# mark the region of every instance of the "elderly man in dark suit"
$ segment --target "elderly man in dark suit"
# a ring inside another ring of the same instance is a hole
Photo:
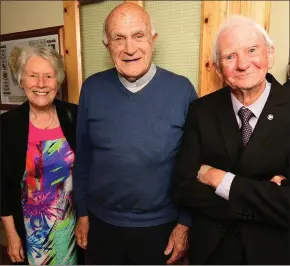
[[[227,86],[211,94],[194,101],[190,106],[181,148],[177,156],[174,174],[174,197],[182,205],[190,207],[195,221],[191,231],[189,258],[191,264],[290,264],[289,229],[290,192],[288,182],[290,166],[290,90],[280,85],[274,77],[266,72],[273,65],[274,53],[273,44],[265,30],[253,21],[245,17],[237,16],[230,18],[221,28],[217,36],[213,51],[215,66],[218,75]]]

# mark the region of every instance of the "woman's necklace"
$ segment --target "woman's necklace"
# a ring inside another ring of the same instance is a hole
[[[49,128],[53,123],[55,116],[55,112],[53,108],[53,112],[51,116],[50,122],[44,127],[42,127],[40,128],[44,130]],[[33,118],[32,120],[32,116],[30,113],[30,119],[32,122]],[[34,115],[36,117],[38,116],[34,114]],[[36,118],[33,120],[35,121],[36,119]]]
[[[55,114],[55,112],[53,112],[51,120],[49,124],[44,128],[42,129],[48,129],[52,124],[54,120]]]

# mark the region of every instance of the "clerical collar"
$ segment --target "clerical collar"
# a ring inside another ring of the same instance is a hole
[[[143,76],[139,79],[133,82],[131,82],[126,79],[120,74],[118,72],[118,76],[121,83],[129,90],[133,92],[135,92],[140,90],[150,82],[156,73],[157,69],[155,64],[152,63],[150,68],[148,72]]]

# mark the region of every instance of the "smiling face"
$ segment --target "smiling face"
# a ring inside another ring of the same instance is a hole
[[[249,90],[256,88],[263,87],[265,82],[265,77],[267,73],[268,69],[272,67],[274,54],[274,49],[268,47],[262,34],[258,33],[254,26],[250,25],[236,25],[222,32],[218,40],[218,45],[220,56],[220,67],[217,72],[221,79],[229,85],[233,89]]]
[[[50,63],[50,62],[43,58],[38,56],[31,56],[27,61],[24,68],[21,81],[21,85],[24,90],[29,101],[33,106],[40,108],[44,108],[50,105],[53,101],[57,93],[57,87],[58,89],[57,80],[57,74]]]
[[[106,30],[108,39],[108,43],[106,46],[109,51],[113,62],[118,72],[128,80],[132,82],[141,77],[148,72],[152,61],[155,40],[158,35],[152,36],[150,20],[148,14],[141,8],[135,4],[131,4],[127,3],[122,5],[111,13],[107,19]]]

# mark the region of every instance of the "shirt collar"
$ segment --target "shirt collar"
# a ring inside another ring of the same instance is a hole
[[[150,68],[146,74],[139,79],[133,82],[131,82],[126,79],[118,72],[118,76],[121,83],[127,88],[135,88],[145,86],[154,76],[157,70],[156,65],[152,63],[150,67]]]
[[[266,85],[264,90],[260,97],[252,104],[248,106],[245,106],[247,108],[252,111],[252,112],[255,116],[258,119],[267,101],[270,91],[271,87],[271,83],[269,83],[266,79]],[[231,98],[234,111],[237,116],[238,114],[238,112],[240,108],[244,106],[243,104],[237,100],[235,96],[231,93]]]

